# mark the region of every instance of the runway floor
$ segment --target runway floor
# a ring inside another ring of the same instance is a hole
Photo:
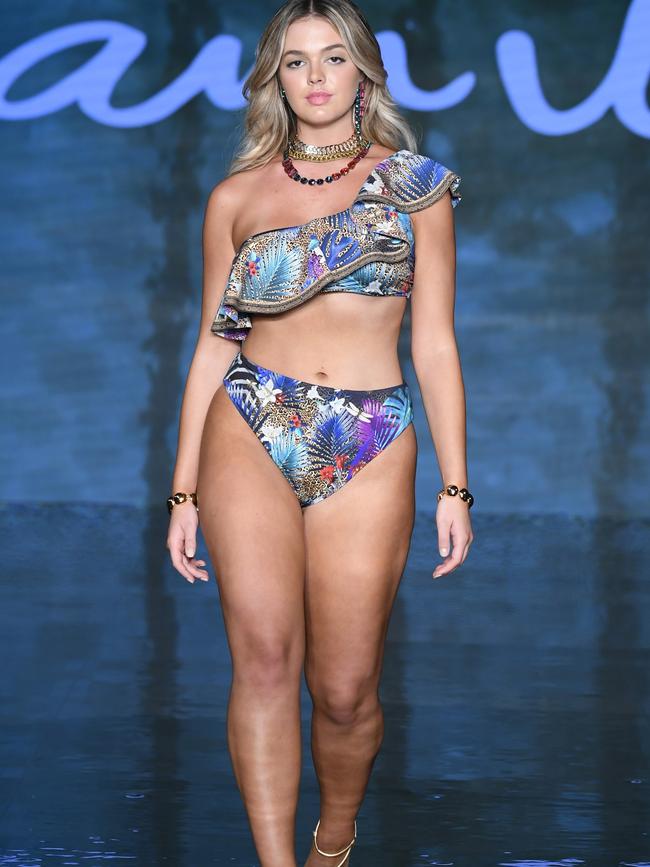
[[[444,865],[459,867],[521,867],[650,865],[650,525],[643,521],[591,520],[561,516],[489,516],[476,511],[473,521],[476,537],[469,560],[456,573],[432,582],[436,544],[432,515],[419,514],[408,564],[390,624],[381,692],[386,735],[358,821],[358,836],[349,867]],[[216,583],[188,585],[167,563],[165,514],[125,506],[5,504],[0,513],[3,543],[2,619],[0,865],[99,865],[105,862],[182,867],[258,864],[226,748],[225,715],[231,668]],[[297,826],[297,863],[304,863],[318,812],[317,788],[309,751],[309,697],[303,683],[303,776]]]

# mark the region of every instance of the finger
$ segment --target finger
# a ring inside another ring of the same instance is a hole
[[[198,567],[198,563],[205,565],[205,561],[198,561],[190,562],[183,554],[183,564],[190,573],[204,581],[209,580],[209,575],[207,571]]]
[[[445,574],[447,574],[452,571],[457,567],[458,563],[454,559],[450,557],[444,564],[440,564],[436,568],[433,573],[434,578],[440,577]]]
[[[451,559],[451,555],[442,563],[438,564],[435,568],[433,572],[433,578],[437,578],[445,574],[449,571],[448,564]]]
[[[469,533],[459,533],[454,542],[454,548],[458,555],[458,566],[463,563],[466,556],[469,544]]]
[[[472,541],[470,537],[465,546],[461,560],[461,564],[464,563],[465,559],[467,558]]]
[[[454,553],[448,562],[448,567],[447,571],[451,571],[455,569],[459,566],[461,562],[463,548],[458,547],[454,549]]]
[[[434,578],[440,577],[442,574],[446,574],[452,571],[458,567],[462,561],[462,555],[464,550],[464,546],[461,539],[455,538],[453,551],[445,561],[437,566],[433,573]]]
[[[463,556],[469,539],[469,535],[466,532],[458,531],[456,533],[452,533],[453,539],[453,550],[448,562],[455,568],[462,562]]]
[[[438,528],[438,547],[440,556],[445,557],[449,554],[450,542],[450,524],[441,524]]]
[[[172,540],[171,552],[172,562],[179,573],[193,584],[197,576],[193,575],[189,568],[190,564],[184,554],[183,548],[184,542],[183,536],[179,536]]]
[[[195,577],[188,571],[183,562],[183,555],[177,550],[173,550],[171,557],[174,568],[185,578],[191,583],[194,583]]]
[[[450,559],[451,559],[451,555],[447,556],[442,563],[437,564],[433,572],[433,578],[439,577],[446,572],[446,566]]]
[[[182,533],[175,539],[171,540],[171,550],[176,553],[176,558],[172,557],[172,562],[181,575],[193,584],[196,578],[200,578],[203,581],[208,581],[210,577],[204,569],[199,569],[197,564],[200,562],[205,567],[205,560],[198,560],[193,563],[191,561],[196,551],[196,538],[190,534],[183,535]]]

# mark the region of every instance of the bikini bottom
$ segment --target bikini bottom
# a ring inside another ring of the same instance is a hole
[[[303,508],[325,499],[338,490],[403,432],[413,419],[412,396],[408,385],[404,380],[400,385],[370,390],[350,390],[306,382],[266,368],[249,360],[239,351],[230,364],[223,378],[223,383],[232,402],[263,445],[274,462],[286,478]]]

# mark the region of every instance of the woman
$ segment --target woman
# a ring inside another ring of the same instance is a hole
[[[204,561],[195,559],[198,516],[216,574],[233,667],[227,728],[230,756],[263,867],[295,866],[294,829],[301,763],[299,695],[302,669],[313,701],[312,752],[321,792],[321,809],[306,865],[347,866],[356,836],[356,818],[384,732],[378,689],[388,620],[407,557],[413,525],[416,445],[409,388],[403,380],[396,347],[401,323],[412,288],[412,355],[445,487],[438,495],[437,530],[442,561],[432,577],[450,573],[464,561],[472,541],[466,471],[464,389],[454,332],[455,242],[452,213],[460,177],[434,160],[416,153],[414,138],[389,95],[378,43],[356,5],[340,0],[291,0],[280,8],[264,31],[243,93],[249,101],[244,142],[228,176],[213,188],[207,202],[203,232],[204,278],[201,326],[183,398],[167,545],[175,568],[189,581],[209,580]]]

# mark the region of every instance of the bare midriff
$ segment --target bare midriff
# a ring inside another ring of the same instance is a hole
[[[252,314],[252,327],[241,347],[242,354],[251,361],[278,372],[307,382],[346,389],[375,389],[401,384],[403,377],[397,350],[400,328],[407,302],[405,296],[369,296],[348,292],[319,294],[291,309],[278,314]]]

